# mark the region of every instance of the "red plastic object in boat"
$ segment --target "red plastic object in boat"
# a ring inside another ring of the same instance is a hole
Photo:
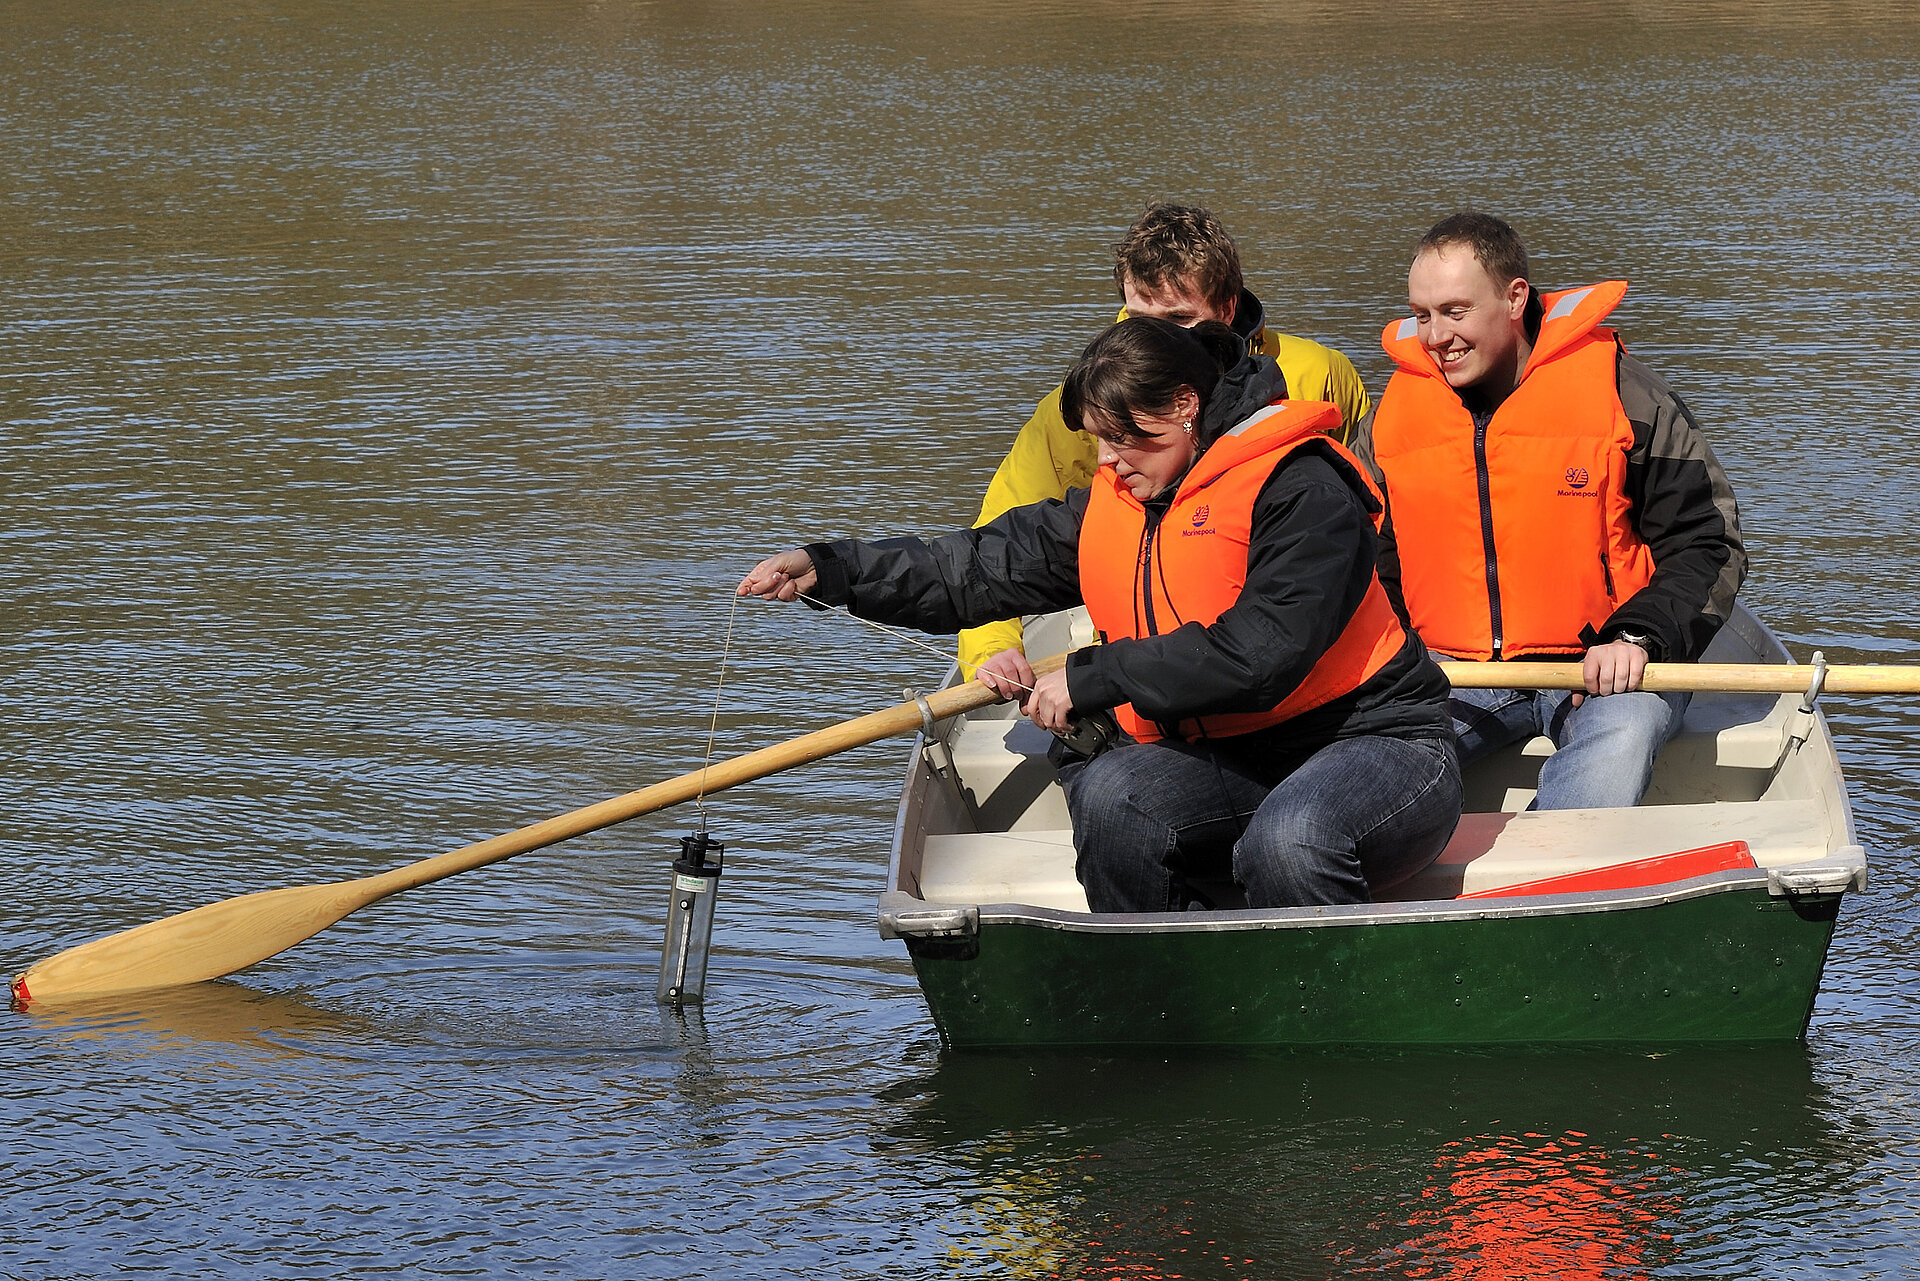
[[[1720,871],[1757,867],[1747,843],[1739,840],[1511,885],[1464,893],[1457,897],[1470,899],[1624,889],[1664,884]]]

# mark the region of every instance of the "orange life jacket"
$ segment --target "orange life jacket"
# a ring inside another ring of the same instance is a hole
[[[1373,419],[1375,460],[1384,476],[1410,622],[1431,649],[1460,658],[1478,660],[1581,652],[1617,606],[1652,580],[1653,556],[1633,527],[1624,471],[1634,435],[1617,390],[1618,335],[1598,324],[1624,297],[1626,281],[1542,295],[1544,316],[1520,383],[1482,430],[1445,379],[1410,318],[1387,326],[1381,342],[1397,365]]]
[[[1149,527],[1144,507],[1118,479],[1111,466],[1102,467],[1094,478],[1078,544],[1082,597],[1103,639],[1133,639],[1170,632],[1187,623],[1211,624],[1237,600],[1246,579],[1254,502],[1270,476],[1294,450],[1313,443],[1338,455],[1378,508],[1378,499],[1357,460],[1324,433],[1340,428],[1340,409],[1327,403],[1278,401],[1214,441],[1183,480],[1163,518]],[[1113,710],[1120,726],[1141,741],[1241,734],[1274,725],[1352,692],[1377,672],[1407,643],[1404,631],[1376,575],[1351,620],[1298,686],[1272,708],[1209,715],[1170,726],[1149,721],[1126,703]]]

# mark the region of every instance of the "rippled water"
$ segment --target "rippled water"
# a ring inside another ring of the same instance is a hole
[[[1468,202],[1515,218],[1548,285],[1631,277],[1620,328],[1697,409],[1739,490],[1756,565],[1745,596],[1803,656],[1914,662],[1911,436],[1920,350],[1920,22],[1895,4],[1549,5],[1262,5],[1204,11],[1129,0],[943,6],[858,3],[216,3],[137,5],[12,5],[0,26],[0,754],[0,858],[13,892],[0,943],[9,970],[99,934],[245,891],[373,873],[697,767],[732,627],[716,751],[734,755],[890,702],[945,664],[841,622],[757,604],[731,616],[727,587],[757,554],[801,536],[934,530],[965,522],[1013,430],[1112,308],[1106,248],[1149,195],[1197,199],[1223,214],[1277,323],[1347,350],[1377,393],[1410,243],[1439,213]],[[386,901],[231,981],[99,1006],[9,1015],[1,1033],[7,1277],[670,1276],[1887,1276],[1920,1268],[1920,1070],[1915,704],[1861,699],[1832,706],[1876,883],[1848,906],[1805,1048],[1148,1060],[941,1056],[903,953],[872,928],[903,747],[884,743],[709,799],[706,820],[730,849],[707,1008],[680,1019],[653,1004],[666,868],[693,811],[643,820]]]

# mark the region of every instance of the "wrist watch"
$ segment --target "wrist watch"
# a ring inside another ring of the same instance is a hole
[[[1629,631],[1620,631],[1615,633],[1613,640],[1635,644],[1652,655],[1654,644],[1653,638],[1646,634]]]

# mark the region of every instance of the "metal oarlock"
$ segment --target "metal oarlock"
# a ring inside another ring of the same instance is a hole
[[[1789,753],[1797,752],[1811,734],[1816,721],[1816,711],[1825,683],[1828,667],[1823,651],[1815,651],[1811,660],[1812,671],[1809,686],[1799,708],[1789,719],[1790,730],[1787,748]]]
[[[711,941],[718,881],[721,873],[724,848],[703,830],[681,839],[682,856],[673,863],[666,938],[658,988],[658,1000],[675,1007],[702,1002]]]

